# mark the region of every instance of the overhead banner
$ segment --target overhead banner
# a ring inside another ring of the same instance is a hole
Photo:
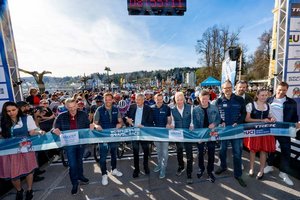
[[[284,76],[283,74],[284,79],[290,86],[288,90],[287,95],[294,98],[298,104],[298,116],[300,116],[300,0],[289,0],[289,7],[287,15],[288,16],[287,31],[286,30],[287,37],[286,46]]]
[[[106,129],[100,132],[98,131],[86,129],[64,131],[62,135],[59,137],[49,132],[43,135],[19,138],[1,139],[0,142],[0,156],[5,155],[29,152],[30,151],[39,151],[59,148],[64,146],[89,144],[98,143],[118,142],[142,140],[143,141],[158,141],[181,142],[198,142],[215,141],[259,136],[272,135],[292,137],[296,136],[295,124],[291,123],[279,123],[252,123],[242,124],[234,127],[230,126],[224,128],[220,127],[216,128],[213,130],[207,128],[197,129],[191,131],[187,129],[171,129],[151,127],[137,128],[134,127],[121,129]]]

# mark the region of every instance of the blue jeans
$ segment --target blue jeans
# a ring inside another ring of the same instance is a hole
[[[289,165],[290,161],[291,149],[291,141],[290,137],[280,136],[276,136],[275,139],[279,141],[281,151],[280,156],[280,171],[287,173],[290,171]],[[274,163],[275,153],[270,153],[267,161],[269,166],[273,166]]]
[[[154,142],[154,143],[157,148],[157,152],[158,166],[159,166],[163,169],[166,169],[168,160],[168,150],[169,142]]]
[[[227,156],[227,147],[229,142],[231,143],[232,149],[233,158],[234,172],[234,177],[236,177],[237,178],[242,176],[242,139],[233,139],[229,140],[225,140],[221,141],[220,157],[221,163],[221,168],[223,169],[227,169],[227,164],[226,160]]]
[[[208,162],[207,167],[207,173],[212,173],[214,170],[215,151],[215,146],[216,142],[211,141],[209,142],[203,142],[199,144],[199,143],[197,144],[198,148],[198,165],[200,169],[204,172],[205,171],[204,160],[204,153],[203,155],[204,150],[204,146],[206,143],[207,147]]]
[[[113,171],[116,167],[117,163],[116,156],[117,152],[117,148],[119,143],[111,142],[113,143],[103,143],[99,144],[99,147],[100,161],[99,161],[102,174],[103,175],[107,174],[106,160],[108,152],[108,149],[110,149],[111,159],[111,163],[112,169]]]
[[[75,146],[70,146],[64,147],[67,154],[69,167],[69,173],[72,185],[78,185],[78,180],[82,179],[84,177],[83,174],[83,163],[82,158],[83,160],[84,146],[82,145],[73,145]]]

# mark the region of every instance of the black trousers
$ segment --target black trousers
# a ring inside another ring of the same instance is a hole
[[[192,147],[193,143],[178,143],[177,141],[176,145],[177,149],[177,159],[179,167],[184,168],[183,153],[183,147],[185,148],[187,161],[187,174],[189,177],[192,173],[193,167],[193,158]]]
[[[289,167],[290,163],[291,149],[291,141],[290,137],[280,136],[276,136],[275,139],[279,142],[281,150],[280,159],[280,171],[284,172],[285,173],[289,173],[290,169]],[[267,162],[269,166],[273,166],[275,157],[275,153],[269,153],[269,155],[267,161]]]
[[[148,168],[149,149],[149,142],[147,141],[133,141],[132,143],[134,159],[134,167],[136,171],[140,171],[139,164],[139,144],[141,144],[143,151],[144,155],[143,156],[143,163],[144,169],[147,168]]]
[[[203,171],[205,171],[204,160],[204,156],[203,151],[204,153],[204,147],[206,143],[207,147],[208,161],[207,167],[207,171],[208,173],[212,173],[214,169],[215,151],[215,146],[216,142],[212,141],[208,142],[203,142],[199,144],[197,144],[198,148],[198,164],[199,168]]]

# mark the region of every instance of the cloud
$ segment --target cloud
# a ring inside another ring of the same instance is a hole
[[[266,17],[268,18],[263,18],[259,21],[254,24],[251,25],[244,28],[245,31],[249,31],[249,30],[257,28],[257,27],[262,25],[265,24],[269,24],[271,20],[272,21],[273,21],[273,17]]]
[[[147,70],[193,65],[195,66],[197,59],[190,55],[182,57],[183,52],[189,52],[183,47],[179,47],[169,44],[170,40],[177,34],[173,32],[169,39],[164,44],[152,36],[151,31],[145,21],[130,17],[119,19],[123,16],[110,15],[111,9],[101,9],[99,13],[99,4],[93,8],[89,8],[89,15],[85,12],[82,16],[75,12],[79,12],[81,5],[67,9],[69,4],[65,5],[61,4],[57,5],[45,0],[41,1],[33,0],[22,1],[12,0],[10,5],[14,33],[19,63],[19,67],[29,70],[36,70],[40,71],[45,70],[51,71],[53,76],[78,75],[85,73],[104,72],[104,67],[109,66],[113,73],[125,72],[129,72],[137,70]],[[65,7],[66,12],[63,11]]]

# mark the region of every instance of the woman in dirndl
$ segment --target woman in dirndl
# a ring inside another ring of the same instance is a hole
[[[33,186],[33,172],[37,167],[37,163],[36,159],[35,152],[31,151],[31,142],[25,138],[31,135],[43,134],[44,132],[38,129],[31,115],[23,115],[21,111],[18,107],[16,103],[12,102],[7,102],[3,104],[1,116],[1,132],[0,136],[2,140],[1,143],[4,142],[5,144],[5,139],[14,138],[24,138],[20,143],[18,153],[13,154],[9,155],[0,156],[0,178],[7,180],[10,180],[17,191],[16,199],[18,200],[23,199],[23,195],[24,191],[22,187],[21,178],[25,177],[27,185],[26,200],[32,199],[33,197],[32,184]]]
[[[266,163],[267,153],[275,151],[275,137],[271,135],[261,136],[254,137],[244,138],[244,144],[250,151],[250,165],[249,176],[254,176],[254,166],[255,156],[257,152],[260,152],[259,161],[260,159],[260,169],[256,177],[259,180],[263,178],[263,174],[264,168]],[[264,123],[276,121],[271,117],[270,113],[270,106],[267,102],[268,94],[268,90],[264,89],[259,89],[256,94],[255,101],[246,105],[246,109],[247,113],[245,121],[248,122],[264,122]]]

